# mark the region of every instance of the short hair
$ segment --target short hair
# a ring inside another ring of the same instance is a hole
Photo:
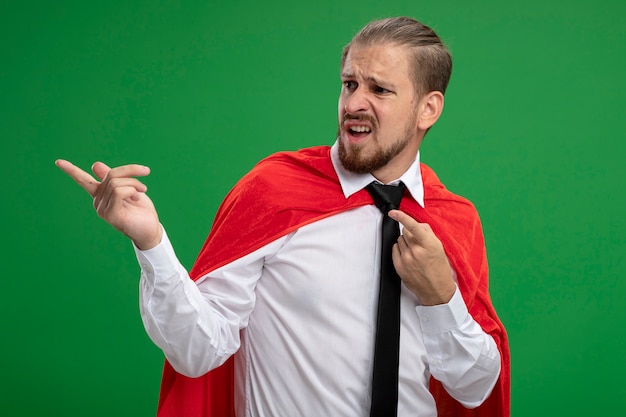
[[[432,91],[439,91],[444,95],[450,78],[452,69],[452,59],[449,51],[434,31],[429,27],[409,17],[393,17],[373,21],[364,26],[343,49],[341,61],[342,70],[351,47],[365,47],[377,44],[388,44],[408,47],[412,52],[412,58],[409,63],[413,78],[413,84],[418,94],[425,94]]]

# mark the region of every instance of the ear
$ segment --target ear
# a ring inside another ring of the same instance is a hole
[[[440,116],[443,110],[444,102],[444,97],[442,93],[438,91],[432,91],[422,97],[418,105],[418,117],[417,122],[418,128],[425,131],[426,130],[433,126]]]

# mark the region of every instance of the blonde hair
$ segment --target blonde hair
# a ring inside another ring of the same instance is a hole
[[[351,47],[365,47],[377,44],[388,44],[408,47],[412,54],[410,64],[414,87],[419,95],[434,91],[440,91],[444,95],[450,78],[452,69],[452,59],[449,51],[434,31],[429,27],[409,17],[394,17],[373,21],[363,27],[343,49],[341,61],[342,70]]]

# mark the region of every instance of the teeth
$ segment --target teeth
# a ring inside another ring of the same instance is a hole
[[[361,133],[366,132],[370,132],[371,130],[369,127],[365,126],[353,126],[349,129],[355,132]]]

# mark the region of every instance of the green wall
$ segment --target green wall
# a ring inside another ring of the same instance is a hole
[[[94,215],[88,196],[53,165],[56,158],[66,158],[87,169],[98,158],[112,165],[134,162],[150,165],[154,173],[145,181],[182,262],[190,267],[208,231],[217,206],[232,184],[260,158],[275,151],[333,142],[336,129],[336,100],[339,90],[338,63],[341,47],[369,19],[391,15],[411,15],[434,27],[451,48],[456,62],[443,116],[423,144],[423,160],[435,168],[449,188],[473,200],[481,213],[490,261],[492,297],[510,336],[512,355],[512,416],[605,416],[615,410],[626,411],[626,369],[625,190],[625,132],[626,3],[619,1],[408,1],[313,1],[305,3],[281,1],[16,1],[0,0],[0,152],[2,256],[0,416],[151,416],[155,411],[163,356],[144,334],[138,311],[138,268],[129,242]]]

